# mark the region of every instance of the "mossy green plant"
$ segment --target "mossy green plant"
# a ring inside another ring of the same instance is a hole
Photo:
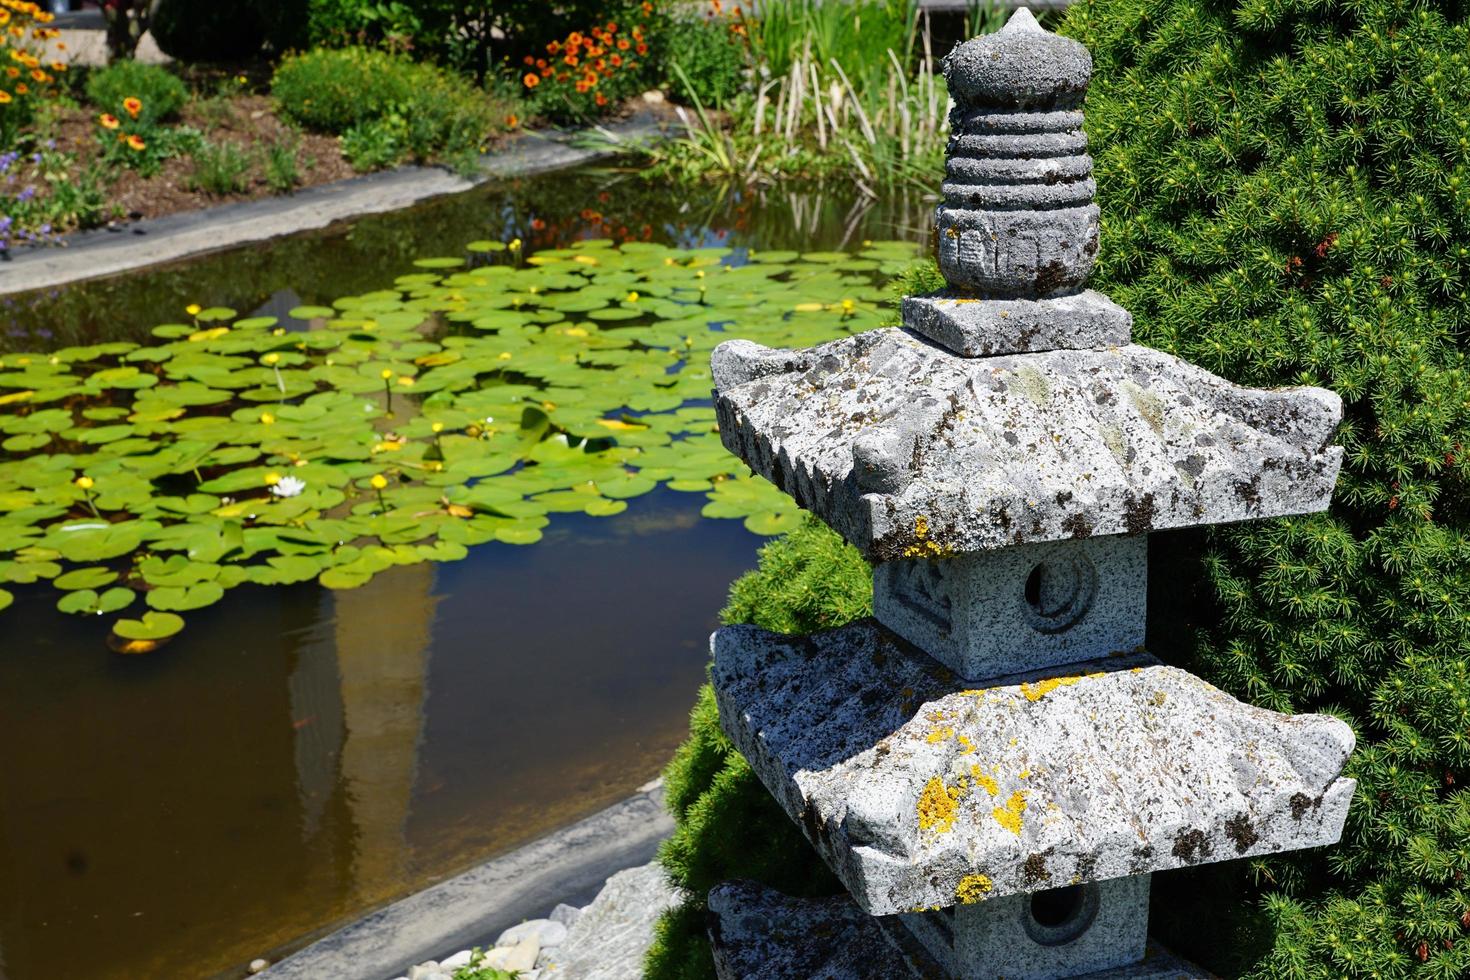
[[[661,918],[644,968],[649,980],[706,980],[714,976],[707,936],[705,896],[713,885],[734,878],[755,879],[792,895],[836,894],[841,886],[720,729],[713,689],[704,684],[691,716],[690,737],[677,751],[665,772],[666,802],[676,821],[676,832],[660,849],[660,862],[689,898]],[[757,568],[736,581],[721,617],[724,623],[751,623],[776,632],[803,633],[839,626],[871,614],[871,570],[854,548],[810,516],[794,530],[762,547]]]

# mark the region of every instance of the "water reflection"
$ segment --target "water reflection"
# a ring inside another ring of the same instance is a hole
[[[729,580],[752,563],[756,541],[736,523],[699,520],[700,496],[664,492],[638,500],[617,520],[559,520],[534,548],[484,545],[458,564],[394,568],[355,592],[327,593],[311,586],[236,589],[223,604],[191,616],[188,633],[148,658],[117,658],[98,644],[99,625],[55,615],[42,591],[19,593],[0,659],[0,881],[0,943],[9,980],[49,976],[62,949],[75,975],[93,978],[211,976],[325,930],[343,919],[618,798],[655,773],[677,741],[705,660],[703,645]]]

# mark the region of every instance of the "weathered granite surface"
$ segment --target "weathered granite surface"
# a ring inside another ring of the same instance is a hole
[[[1319,511],[1328,505],[1343,453],[1330,442],[1342,412],[1339,396],[1320,388],[1244,389],[1163,352],[1135,345],[1106,350],[1067,350],[981,358],[960,358],[905,330],[890,327],[797,351],[775,351],[744,340],[728,341],[714,352],[716,403],[722,440],[731,451],[834,528],[873,561],[905,557],[938,557],[1023,543],[1155,530]]]
[[[902,303],[903,326],[965,357],[986,357],[1000,354],[1063,349],[1101,348],[1122,346],[1130,343],[1132,318],[1127,311],[1097,291],[1087,291],[1042,299],[982,300],[951,292],[905,297]]]
[[[764,783],[867,912],[877,915],[946,907],[961,902],[1336,842],[1355,784],[1339,775],[1355,740],[1346,723],[1323,715],[1288,716],[1246,705],[1187,673],[1140,654],[1070,667],[1066,676],[1021,675],[973,687],[871,619],[807,637],[786,637],[743,625],[721,629],[712,638],[714,684],[723,727]]]
[[[558,955],[541,967],[541,979],[562,978],[569,980],[621,980],[642,975],[643,960],[652,942],[656,923],[661,914],[681,900],[682,894],[669,880],[662,866],[654,863],[624,870],[612,875],[594,901],[577,916],[558,949]]]
[[[879,564],[874,570],[874,618],[961,676],[972,680],[1063,665],[1142,647],[1145,640],[1147,599],[1147,535],[1124,535],[1031,544],[940,559],[898,559]]]
[[[1019,894],[954,906],[947,910],[898,917],[921,942],[932,956],[950,976],[962,978],[1003,977],[1007,980],[1049,980],[1139,964],[1146,956],[1151,875],[1140,875],[1079,885],[1061,892],[1078,900],[1061,921],[1041,921],[1033,912],[1033,895]],[[1057,896],[1057,891],[1042,892],[1044,896]]]
[[[884,935],[892,920],[864,915],[846,896],[824,899],[795,899],[753,882],[733,881],[719,885],[710,892],[711,936],[717,975],[723,980],[898,980],[905,977],[942,977],[936,964],[910,961]],[[1214,980],[1212,975],[1151,944],[1142,963],[1085,974],[1086,980]]]

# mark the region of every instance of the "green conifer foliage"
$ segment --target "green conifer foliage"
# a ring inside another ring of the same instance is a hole
[[[1136,338],[1249,385],[1321,384],[1343,395],[1347,414],[1338,438],[1348,453],[1329,514],[1212,530],[1198,568],[1213,593],[1211,608],[1193,610],[1193,664],[1207,679],[1254,703],[1281,711],[1333,711],[1351,722],[1360,740],[1347,770],[1360,782],[1341,845],[1329,850],[1254,862],[1252,876],[1273,933],[1242,970],[1259,978],[1470,978],[1470,676],[1470,487],[1464,459],[1470,432],[1466,355],[1470,326],[1470,35],[1465,3],[1390,0],[1080,0],[1061,30],[1090,46],[1096,64],[1086,115],[1103,215],[1102,252],[1093,283],[1134,313]],[[1241,896],[1198,889],[1199,915],[1233,917]]]

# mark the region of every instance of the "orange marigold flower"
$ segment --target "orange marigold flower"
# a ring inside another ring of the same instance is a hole
[[[49,76],[45,72],[40,69],[34,69],[30,74],[33,80],[39,83],[44,83],[49,80]]]
[[[635,40],[642,40],[644,36],[643,34],[641,25],[636,25],[632,31],[632,35]]]
[[[575,86],[577,94],[585,94],[588,87],[584,80],[579,80]]]
[[[530,55],[526,55],[523,59],[523,64],[527,66],[533,66],[537,60]]]
[[[15,93],[18,95],[26,95],[29,91],[29,86],[25,83],[18,83],[15,87]]]
[[[577,66],[579,62],[578,56],[572,54],[568,54],[562,59],[565,64],[569,66]]]
[[[134,151],[142,151],[146,146],[145,142],[139,135],[133,134],[126,137],[125,143]]]
[[[642,4],[642,10],[645,15],[651,15],[653,12],[653,4],[646,0]]]
[[[625,51],[629,49],[630,43],[626,38],[617,40],[617,46],[619,50]]]
[[[9,23],[11,16],[10,12],[7,10],[0,9],[0,26],[2,26]]]
[[[606,106],[608,103],[607,97],[602,93],[600,92],[596,95],[595,102],[599,107]]]
[[[546,47],[548,53],[554,55],[559,53],[561,46],[558,42],[552,40]]]
[[[120,125],[120,121],[114,116],[104,112],[99,118],[100,124],[105,128],[111,130],[116,130]]]
[[[542,67],[540,73],[543,78],[551,77],[554,69],[550,65]]]
[[[623,63],[621,55],[613,54],[609,60],[613,67],[620,67]]]
[[[573,32],[568,36],[567,41],[568,45],[573,46],[577,46],[582,43],[583,37],[580,32]]]
[[[534,88],[540,84],[541,77],[534,73],[528,73],[524,76],[523,81],[524,85],[528,88]]]
[[[563,72],[558,72],[556,76],[556,81],[563,83],[567,82],[570,78],[570,74]]]
[[[0,88],[0,105],[6,104],[12,102],[12,97],[9,92],[8,92]]]
[[[59,73],[65,71],[67,66],[63,63],[59,61],[54,61],[49,64],[52,70]]]
[[[18,78],[20,74],[20,69],[13,66],[6,68],[6,76],[12,79]]]
[[[540,218],[533,218],[531,224],[532,229],[536,231],[545,230],[546,224],[544,220]]]
[[[513,129],[518,127],[520,121],[518,115],[512,113],[506,117],[506,123],[508,129]]]
[[[647,54],[648,48],[646,44],[640,42],[636,47],[636,51],[638,55],[643,55]]]
[[[137,118],[143,106],[142,101],[135,97],[129,97],[124,100],[123,107],[133,119]]]
[[[609,21],[605,29],[608,34],[615,34],[619,28],[616,22]]]
[[[606,70],[607,66],[606,60],[599,58],[594,64],[594,68],[600,72]]]

